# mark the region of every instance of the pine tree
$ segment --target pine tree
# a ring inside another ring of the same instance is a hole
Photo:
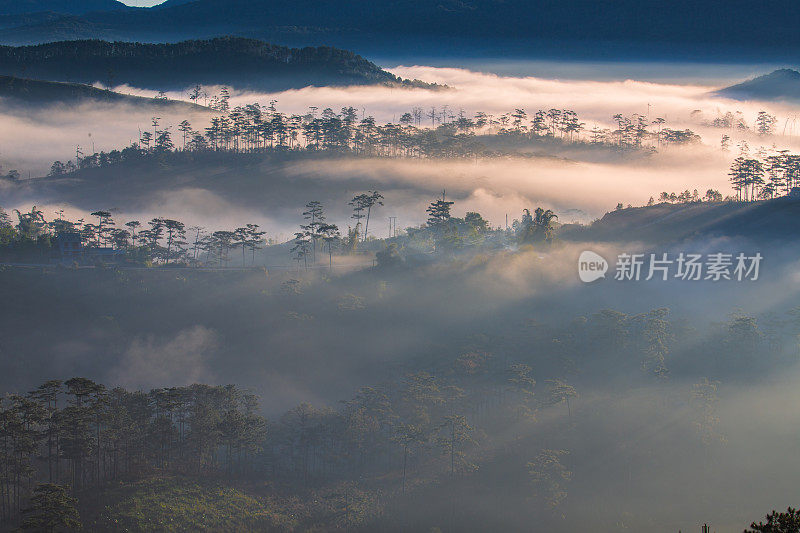
[[[23,517],[21,529],[25,530],[44,531],[50,533],[60,530],[78,530],[82,528],[79,515],[76,507],[77,500],[69,496],[65,488],[59,485],[49,483],[38,485],[34,490],[30,507],[22,511]]]

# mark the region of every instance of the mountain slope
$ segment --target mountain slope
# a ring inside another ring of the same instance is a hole
[[[228,34],[244,35],[297,45],[320,44],[369,50],[366,45],[408,49],[468,46],[485,50],[488,44],[497,53],[541,47],[598,55],[612,46],[635,55],[625,44],[636,43],[640,52],[650,49],[670,50],[674,54],[691,51],[695,54],[719,47],[737,48],[739,52],[767,47],[785,51],[800,49],[800,34],[794,30],[800,23],[800,4],[790,0],[767,0],[757,3],[746,0],[731,0],[725,3],[691,0],[673,0],[667,10],[659,2],[635,0],[440,0],[430,2],[411,0],[218,0],[199,0],[189,3],[172,2],[157,8],[86,14],[84,26],[76,27],[76,38],[94,37],[103,32],[111,32],[123,39],[159,41],[206,37]],[[0,32],[0,42],[39,42],[51,40],[53,21]],[[586,43],[606,43],[603,49],[590,48]],[[753,28],[770,28],[756,32]]]
[[[0,29],[9,29],[35,25],[54,21],[63,18],[63,14],[47,11],[43,12],[16,14],[0,14]]]
[[[5,76],[0,76],[0,98],[4,98],[21,103],[42,105],[59,104],[76,104],[86,102],[114,102],[161,108],[182,108],[200,110],[207,109],[200,106],[180,101],[133,96],[100,89],[87,85],[71,83],[42,81]]]
[[[716,95],[739,100],[800,100],[800,72],[790,69],[780,69],[772,72],[720,90],[715,93]]]
[[[71,41],[24,47],[0,47],[0,74],[82,83],[104,82],[129,84],[138,87],[163,90],[182,89],[196,84],[213,85],[232,85],[238,88],[258,90],[278,90],[316,85],[355,85],[382,84],[411,85],[352,52],[326,47],[293,49],[250,39],[236,38],[220,38],[206,41],[189,41],[173,44],[150,44],[96,41]]]
[[[28,13],[51,12],[78,15],[92,12],[103,11],[109,11],[129,9],[126,5],[115,0],[0,0],[0,14],[5,15],[11,14],[16,15]]]

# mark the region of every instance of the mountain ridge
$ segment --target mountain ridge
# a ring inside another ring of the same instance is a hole
[[[789,68],[783,68],[716,91],[715,95],[738,100],[773,100],[800,101],[800,72]]]
[[[114,0],[82,0],[78,1],[72,0],[0,0],[0,15],[17,15],[48,12],[53,12],[63,14],[80,15],[95,12],[123,10],[132,9],[121,2]]]
[[[101,82],[110,86],[121,83],[157,90],[180,90],[197,85],[227,85],[242,89],[272,91],[316,85],[384,85],[433,88],[437,86],[399,78],[353,52],[329,47],[290,48],[252,39],[227,37],[207,40],[195,40],[166,44],[150,44],[93,40],[56,42],[40,45],[17,47],[0,46],[0,73],[5,75],[86,84]]]
[[[599,1],[595,0],[446,0],[424,3],[407,0],[352,1],[344,3],[330,0],[199,0],[186,3],[179,0],[151,8],[86,13],[70,39],[116,36],[123,40],[169,41],[204,38],[227,34],[244,35],[273,41],[278,40],[293,46],[326,45],[364,50],[364,46],[418,46],[422,43],[438,46],[480,40],[482,44],[510,42],[525,50],[543,43],[567,42],[596,43],[619,46],[632,43],[665,49],[686,48],[687,52],[720,46],[733,50],[771,48],[800,51],[800,35],[792,29],[800,24],[800,4],[786,0],[766,0],[756,5],[744,0],[732,0],[724,4],[691,0],[674,0],[667,11],[655,3],[636,0]],[[46,21],[38,24],[0,31],[0,41],[9,44],[26,44],[51,40],[57,21]],[[751,33],[752,27],[770,27],[770,32]],[[583,46],[584,53],[604,53]],[[743,43],[739,36],[749,34],[748,41]]]

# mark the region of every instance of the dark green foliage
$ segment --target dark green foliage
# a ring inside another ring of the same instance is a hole
[[[514,228],[517,235],[517,239],[520,244],[529,244],[552,241],[555,229],[555,221],[559,217],[551,210],[546,210],[542,208],[536,208],[532,217],[530,210],[525,209],[521,220],[518,224],[515,220]]]
[[[376,255],[377,266],[384,268],[389,268],[396,267],[402,264],[403,260],[402,256],[399,251],[397,243],[390,243],[386,249],[378,251]]]
[[[100,532],[134,531],[292,531],[298,524],[298,516],[294,513],[290,502],[256,493],[251,486],[235,487],[219,482],[182,476],[164,476],[159,478],[148,478],[133,482],[113,482],[103,486],[102,492],[87,496],[87,502],[84,506],[87,517],[87,529]]]
[[[448,221],[451,217],[450,211],[452,205],[456,202],[450,201],[445,201],[443,194],[443,199],[432,202],[426,210],[428,214],[428,225],[432,227],[436,227],[441,225]]]
[[[800,510],[789,507],[786,512],[781,512],[773,511],[766,516],[766,521],[757,523],[753,522],[750,527],[752,529],[746,529],[744,533],[800,533]]]
[[[30,503],[30,507],[22,511],[23,518],[21,526],[22,530],[44,531],[49,533],[57,531],[72,531],[81,529],[80,517],[76,508],[77,500],[69,496],[66,489],[62,486],[50,483],[38,485],[34,490]]]
[[[64,482],[79,493],[115,479],[141,476],[155,469],[200,475],[209,472],[223,472],[230,476],[245,477],[253,474],[254,457],[261,452],[266,432],[265,421],[257,412],[258,402],[252,394],[232,386],[212,387],[204,385],[154,390],[147,394],[116,389],[110,390],[86,378],[73,378],[62,383],[51,380],[26,396],[10,396],[0,407],[0,421],[4,438],[0,440],[3,515],[8,519],[18,513],[27,482],[38,476],[31,463],[38,450],[44,449],[49,465],[45,476],[56,483]],[[71,520],[70,507],[74,502],[65,496],[63,487],[50,483],[39,486],[31,497],[30,528],[57,520]]]

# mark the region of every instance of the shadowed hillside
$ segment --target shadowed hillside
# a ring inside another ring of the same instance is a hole
[[[47,105],[52,104],[74,104],[88,102],[106,102],[121,103],[158,108],[170,108],[178,111],[182,109],[187,110],[201,111],[206,108],[198,105],[167,99],[151,98],[127,95],[82,84],[59,82],[52,82],[4,76],[0,76],[0,97],[9,99],[13,102]]]
[[[559,236],[566,240],[599,240],[603,241],[640,240],[656,243],[661,242],[676,242],[686,239],[721,236],[742,237],[763,240],[798,240],[797,223],[800,218],[800,199],[783,197],[754,203],[721,202],[688,204],[660,204],[654,206],[624,209],[610,212],[589,226],[564,225]]]
[[[772,72],[720,90],[715,93],[716,95],[739,100],[774,100],[795,101],[800,100],[800,72],[790,69],[780,69]]]
[[[51,12],[63,14],[83,14],[91,12],[121,10],[128,9],[128,7],[122,3],[115,0],[82,0],[78,1],[72,0],[0,0],[0,13],[5,14],[17,14]]]
[[[196,84],[213,85],[232,85],[241,89],[264,90],[279,90],[316,85],[360,85],[383,84],[402,86],[428,86],[424,84],[405,81],[382,69],[360,56],[348,51],[327,47],[295,49],[250,39],[236,38],[218,38],[205,41],[189,41],[173,44],[151,44],[93,41],[57,42],[29,47],[0,47],[0,74],[21,75],[43,79],[84,83],[102,82],[114,84],[125,83],[138,87],[156,89],[183,89]]]
[[[22,44],[51,41],[57,29],[64,39],[109,38],[156,41],[202,38],[228,34],[253,37],[302,46],[325,44],[362,50],[398,50],[440,54],[450,52],[501,56],[511,51],[523,55],[533,50],[558,55],[600,56],[612,49],[623,56],[641,56],[653,53],[694,56],[718,52],[741,57],[744,52],[756,56],[765,49],[788,55],[800,45],[795,27],[800,13],[796,3],[779,0],[756,4],[750,2],[700,3],[688,0],[674,1],[666,11],[660,4],[635,0],[600,2],[593,0],[547,1],[499,0],[415,2],[409,0],[372,2],[344,2],[240,0],[203,0],[187,3],[168,3],[166,7],[89,13],[71,22],[72,32],[64,35],[65,25],[57,20],[0,31],[0,42]],[[769,28],[769,31],[752,31],[756,28]]]

